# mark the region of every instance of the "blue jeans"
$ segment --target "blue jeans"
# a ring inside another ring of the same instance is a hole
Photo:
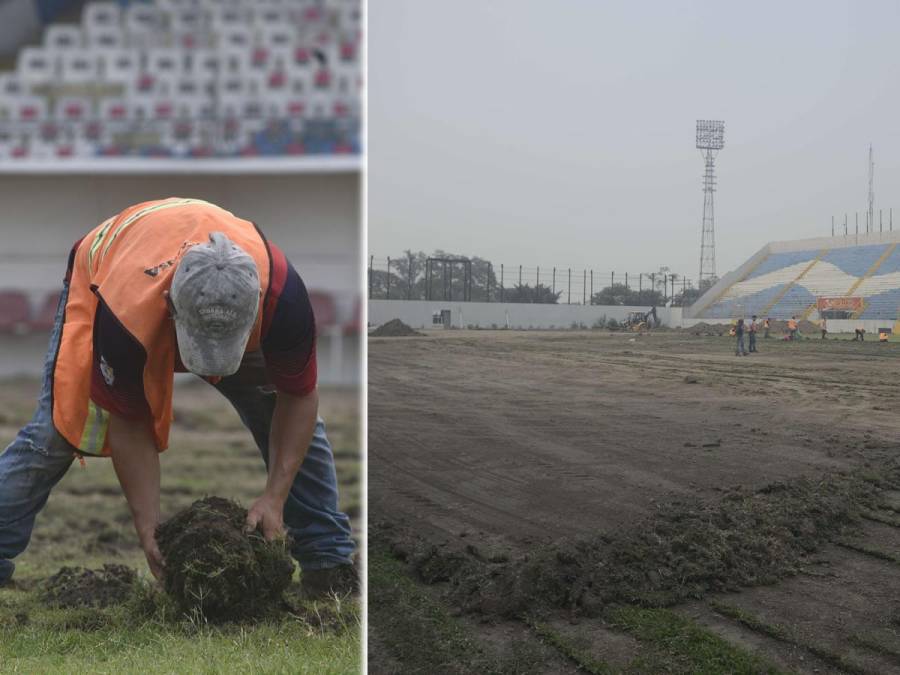
[[[21,429],[15,439],[0,456],[0,586],[11,577],[15,568],[12,559],[23,552],[29,543],[37,515],[46,503],[52,489],[65,474],[75,457],[75,450],[55,429],[52,420],[52,380],[61,334],[68,289],[67,284],[62,292],[44,364],[42,385],[37,408],[31,421]],[[337,483],[333,457],[323,421],[318,419],[315,434],[301,468],[293,483],[284,511],[285,524],[294,539],[292,554],[304,569],[321,569],[351,562],[355,546],[351,538],[349,518],[337,509]],[[268,436],[275,395],[266,394],[258,387],[232,383],[226,378],[217,387],[235,407],[256,441],[264,461],[268,464]]]
[[[749,352],[756,352],[756,332],[749,332]]]
[[[747,353],[744,346],[744,337],[742,333],[737,336],[736,355],[746,354]]]

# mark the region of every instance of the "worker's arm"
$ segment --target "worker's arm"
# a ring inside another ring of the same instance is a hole
[[[247,527],[250,531],[260,525],[266,539],[272,539],[283,534],[283,509],[291,487],[304,459],[313,436],[318,416],[318,394],[316,388],[307,394],[299,396],[282,391],[278,391],[270,432],[268,477],[264,494],[253,503],[248,513]]]
[[[155,532],[160,516],[160,468],[158,452],[149,431],[143,423],[129,420],[112,414],[109,421],[108,438],[115,470],[130,509],[141,546],[144,551],[151,571],[158,580],[162,577],[163,569],[162,558],[155,539]]]

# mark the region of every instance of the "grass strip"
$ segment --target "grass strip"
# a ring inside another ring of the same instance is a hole
[[[756,615],[748,611],[730,604],[719,601],[711,600],[708,605],[721,615],[729,618],[754,631],[771,638],[803,649],[811,653],[823,661],[854,675],[867,675],[868,671],[842,656],[820,645],[803,642],[795,637],[783,626],[775,624],[769,624]]]
[[[895,527],[900,527],[900,518],[894,518],[887,516],[885,516],[873,511],[861,513],[861,517],[867,520]]]
[[[887,657],[900,665],[900,651],[899,651],[870,638],[857,634],[850,635],[849,641],[856,645],[873,651]]]
[[[449,614],[447,609],[419,588],[414,580],[407,574],[403,563],[378,549],[370,551],[368,563],[368,591],[369,623],[388,652],[402,664],[405,672],[416,673],[455,673],[472,672],[480,650],[474,639],[460,622]]]
[[[900,565],[900,557],[886,551],[861,544],[840,540],[833,542],[840,547],[895,564]]]
[[[613,627],[631,634],[640,641],[651,646],[655,651],[665,654],[666,672],[701,674],[738,673],[754,674],[779,672],[775,666],[737,646],[674,611],[663,609],[620,605],[606,609],[605,618]],[[648,662],[647,657],[641,657],[629,666],[629,672],[657,672],[655,662]]]
[[[572,661],[582,670],[593,675],[612,675],[615,671],[603,661],[595,658],[585,650],[575,645],[572,641],[553,629],[545,623],[540,622],[530,617],[523,617],[523,619],[535,633],[545,642]]]

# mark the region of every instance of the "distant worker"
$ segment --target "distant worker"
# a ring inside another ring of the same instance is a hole
[[[795,340],[797,335],[798,329],[798,325],[795,316],[792,316],[788,323],[789,336],[788,337],[789,340]]]
[[[855,330],[855,334],[854,341],[864,341],[865,328],[856,328]]]
[[[888,342],[889,335],[887,331],[883,330],[879,332],[879,341],[882,342]]]
[[[734,333],[737,339],[736,342],[736,355],[738,356],[747,355],[744,345],[744,319],[740,317],[734,327]]]
[[[160,517],[160,453],[168,447],[175,372],[191,372],[211,384],[231,403],[254,438],[267,468],[266,487],[249,508],[246,526],[271,539],[286,531],[292,536],[292,554],[300,564],[305,593],[312,596],[354,590],[353,544],[348,516],[340,512],[333,454],[318,412],[314,314],[304,284],[283,253],[250,222],[203,200],[171,198],[134,205],[105,221],[76,243],[71,251],[44,367],[42,390],[35,415],[0,457],[0,587],[13,576],[13,561],[29,544],[36,516],[75,458],[91,455],[110,457],[151,572],[159,579],[165,572],[155,533]]]
[[[763,326],[764,324],[764,339],[768,339],[770,336],[770,318],[767,317],[764,321]]]
[[[824,317],[822,317],[821,322],[821,339],[826,339],[827,331],[827,319]]]
[[[758,328],[757,316],[753,314],[749,327],[749,353],[757,353],[756,344],[756,335]]]

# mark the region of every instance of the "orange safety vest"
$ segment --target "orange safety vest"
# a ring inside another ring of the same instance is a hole
[[[796,321],[792,320],[788,320],[788,328],[791,330],[795,330],[797,329],[797,325]]]
[[[172,399],[177,346],[174,326],[163,293],[170,288],[173,274],[181,255],[193,245],[208,242],[210,233],[220,231],[255,259],[262,291],[269,290],[270,256],[267,242],[254,224],[210,203],[194,199],[171,198],[143,203],[130,207],[92,230],[78,245],[73,260],[63,329],[53,377],[53,422],[58,432],[81,453],[110,455],[106,435],[110,413],[94,403],[90,397],[93,362],[93,326],[98,303],[104,303],[127,331],[142,345],[147,355],[143,377],[144,392],[151,414],[152,434],[158,451],[166,450],[172,415]],[[261,336],[262,302],[246,351],[259,350]]]

